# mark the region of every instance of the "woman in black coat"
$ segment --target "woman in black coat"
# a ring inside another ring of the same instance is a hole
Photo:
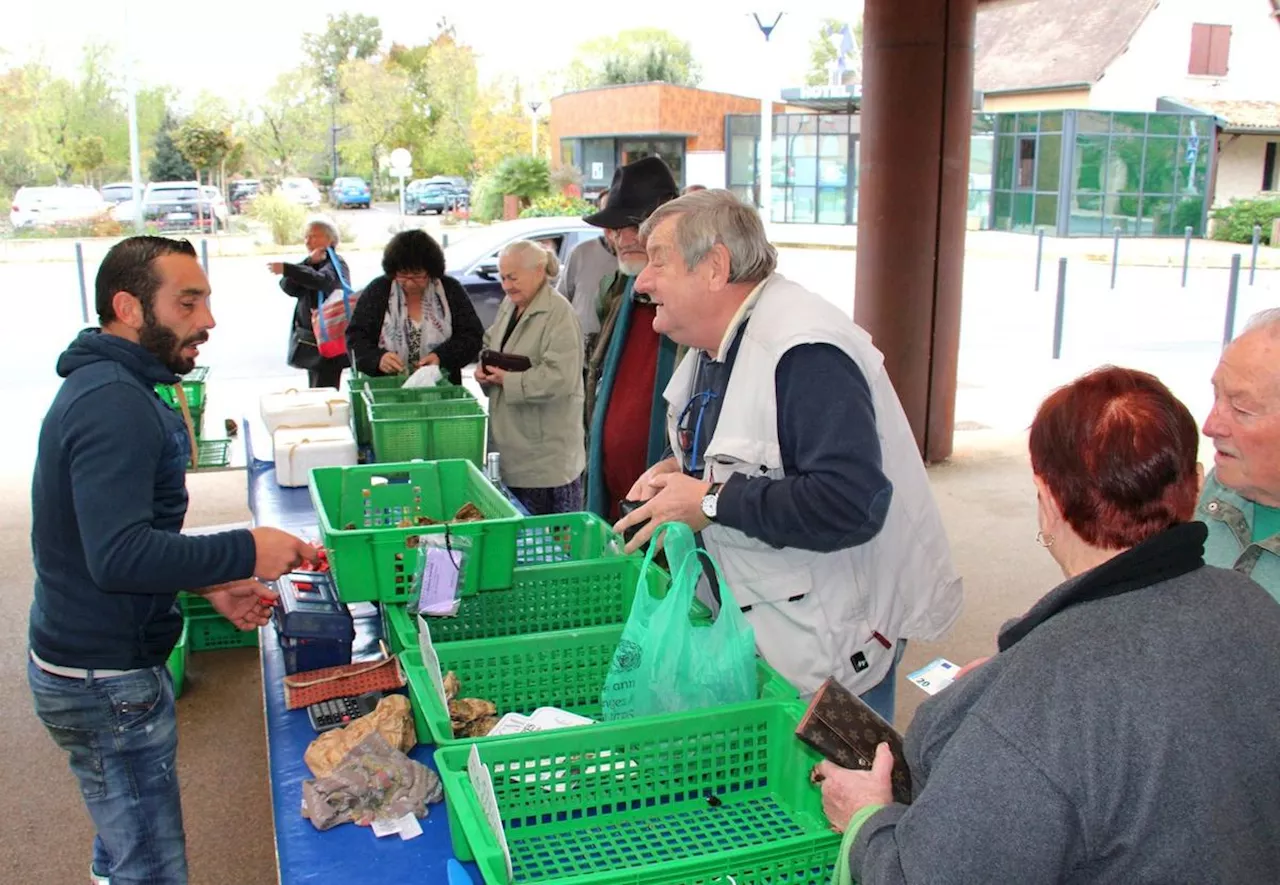
[[[445,275],[445,255],[434,239],[421,230],[408,230],[395,235],[385,247],[382,265],[385,274],[368,283],[360,297],[347,331],[347,348],[360,372],[371,375],[410,373],[426,365],[437,365],[453,384],[461,384],[461,369],[477,360],[484,331],[466,292],[456,280]]]
[[[328,358],[320,356],[312,324],[312,313],[329,294],[341,289],[338,270],[329,257],[329,250],[338,247],[339,237],[337,229],[327,221],[318,218],[308,224],[304,236],[308,257],[299,263],[272,262],[267,265],[272,272],[281,276],[279,284],[284,292],[295,298],[296,304],[289,339],[288,364],[306,370],[310,387],[339,387],[342,370],[349,364],[346,356]],[[350,282],[349,272],[345,261],[338,257],[342,278]]]

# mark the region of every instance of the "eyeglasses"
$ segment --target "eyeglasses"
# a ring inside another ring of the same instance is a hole
[[[394,275],[396,280],[406,282],[426,282],[429,278],[429,274],[424,271],[419,272],[398,272]]]
[[[706,467],[704,462],[706,447],[709,442],[710,428],[704,438],[704,421],[709,425],[714,419],[714,415],[708,416],[708,411],[717,411],[719,395],[715,391],[708,390],[693,395],[677,420],[677,437],[685,457],[685,469],[688,473],[701,475]]]

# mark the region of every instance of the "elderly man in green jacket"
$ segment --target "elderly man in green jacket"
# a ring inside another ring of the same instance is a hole
[[[1244,332],[1226,348],[1213,376],[1214,406],[1202,429],[1215,446],[1214,469],[1206,478],[1196,512],[1197,519],[1208,525],[1209,535],[1205,547],[1205,561],[1211,565],[1234,569],[1250,576],[1280,602],[1280,307],[1261,312],[1250,319]]]

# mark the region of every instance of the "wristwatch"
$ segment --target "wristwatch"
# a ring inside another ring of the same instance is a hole
[[[701,502],[701,510],[704,516],[713,523],[717,521],[717,514],[718,496],[723,486],[723,483],[713,483],[708,490],[707,494],[703,498]]]

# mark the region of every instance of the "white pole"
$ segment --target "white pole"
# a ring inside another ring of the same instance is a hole
[[[779,12],[771,24],[763,20],[758,13],[753,16],[765,40],[764,53],[760,64],[763,80],[760,114],[760,137],[758,155],[758,164],[760,207],[762,220],[767,231],[771,222],[772,208],[772,130],[773,118],[772,99],[773,85],[770,54],[770,36],[783,16]]]
[[[538,156],[538,142],[537,119],[537,113],[535,110],[532,116],[532,154],[534,157]]]
[[[126,79],[131,175],[131,190],[133,201],[134,222],[135,232],[140,234],[144,231],[143,195],[140,165],[140,153],[137,118],[136,85],[133,68],[134,64],[132,33],[129,21],[129,4],[125,3],[124,20],[126,47]]]

